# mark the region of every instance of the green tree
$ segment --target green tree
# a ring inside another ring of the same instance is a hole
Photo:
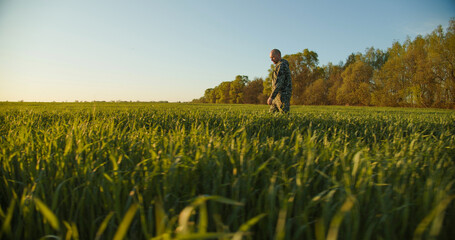
[[[244,93],[243,93],[245,86],[248,82],[249,81],[247,76],[245,76],[237,75],[235,79],[235,80],[230,83],[229,98],[229,102],[232,103],[243,103],[243,99]]]
[[[375,70],[379,70],[385,63],[388,59],[388,52],[385,52],[379,49],[375,49],[374,47],[369,47],[371,48],[367,48],[364,55],[362,55],[362,60],[369,65]]]
[[[316,52],[305,49],[303,51],[298,53],[289,55],[285,55],[283,58],[287,60],[289,63],[292,79],[293,90],[291,102],[293,104],[306,104],[304,95],[307,88],[315,81],[323,76],[323,69],[318,66],[318,56]],[[270,69],[269,72],[270,75]]]
[[[213,88],[209,88],[208,90],[207,88],[204,94],[204,102],[207,103],[216,103],[216,94]]]
[[[317,80],[310,84],[310,86],[306,88],[304,95],[304,100],[306,104],[313,105],[325,105],[328,103],[327,98],[327,85],[326,80],[325,80],[321,78]]]
[[[393,47],[389,49],[389,59],[378,72],[374,76],[375,81],[374,92],[372,98],[372,103],[376,105],[395,106],[411,106],[428,107],[433,105],[435,101],[435,96],[437,85],[431,73],[432,67],[428,57],[427,44],[427,40],[421,36],[417,36],[412,42],[409,38],[403,45],[398,43],[394,43]]]
[[[351,64],[355,62],[356,62],[356,57],[357,55],[353,53],[351,53],[346,60],[346,62],[343,67],[345,69]]]
[[[230,87],[231,83],[230,81],[227,81],[223,82],[218,86],[215,88],[216,94],[216,103],[230,103],[231,99],[230,94]]]
[[[265,103],[267,98],[266,97],[263,93],[263,88],[264,80],[261,78],[256,78],[252,81],[249,81],[246,85],[244,89],[243,95],[244,103],[252,104],[256,104]]]
[[[341,86],[337,92],[337,102],[342,104],[355,105],[369,105],[371,96],[370,95],[370,81],[373,75],[373,68],[361,60],[357,60],[356,62],[349,65],[342,74],[343,82]]]
[[[426,41],[423,37],[419,35],[414,40],[407,43],[407,49],[406,53],[404,57],[404,62],[409,74],[408,76],[409,78],[411,87],[410,88],[413,101],[412,104],[421,107],[429,107],[434,104],[435,96],[436,83],[433,76],[430,71],[431,71],[431,62],[429,61]]]
[[[406,51],[406,48],[398,42],[394,42],[391,48],[388,49],[388,53],[389,57],[386,63],[382,67],[374,76],[375,82],[374,91],[372,95],[372,104],[380,106],[402,106],[409,99],[410,93],[410,81],[408,80],[407,73],[403,58]]]
[[[272,82],[273,74],[275,66],[276,65],[271,64],[270,68],[268,70],[268,75],[264,82],[263,83],[263,95],[267,97],[267,98],[271,95],[272,91]]]
[[[324,67],[324,70],[327,81],[327,104],[334,105],[338,104],[336,97],[337,97],[337,92],[340,87],[341,87],[342,83],[342,77],[341,75],[343,71],[343,66],[339,65],[334,65],[330,62],[328,65]]]
[[[438,86],[434,105],[441,107],[446,107],[455,106],[455,19],[451,19],[446,34],[440,26],[428,36],[428,54],[431,65],[432,71],[431,71]]]

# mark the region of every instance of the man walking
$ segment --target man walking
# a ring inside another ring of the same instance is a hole
[[[284,59],[281,59],[281,52],[277,49],[273,49],[270,54],[270,58],[275,65],[275,69],[273,73],[272,82],[272,92],[270,96],[267,101],[267,105],[271,105],[270,112],[282,112],[287,113],[290,109],[290,101],[292,93],[292,81],[291,74],[288,61]]]

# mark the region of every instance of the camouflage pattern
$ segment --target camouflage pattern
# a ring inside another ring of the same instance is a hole
[[[276,65],[273,73],[272,84],[272,92],[270,96],[273,100],[271,105],[270,112],[283,112],[287,113],[290,109],[290,103],[292,92],[292,81],[291,74],[288,61],[282,58]]]

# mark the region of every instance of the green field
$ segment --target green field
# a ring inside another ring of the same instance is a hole
[[[288,115],[271,115],[266,105],[231,105],[143,103],[0,103],[0,239],[282,239],[453,239],[455,232],[455,110],[389,108],[292,106]]]

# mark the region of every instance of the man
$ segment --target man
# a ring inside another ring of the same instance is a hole
[[[291,74],[288,61],[284,59],[281,59],[281,52],[277,49],[273,49],[270,54],[270,58],[275,65],[275,69],[273,73],[272,82],[272,92],[270,96],[267,101],[267,105],[271,105],[270,112],[282,112],[287,113],[290,109],[290,101],[292,93],[292,83]]]

